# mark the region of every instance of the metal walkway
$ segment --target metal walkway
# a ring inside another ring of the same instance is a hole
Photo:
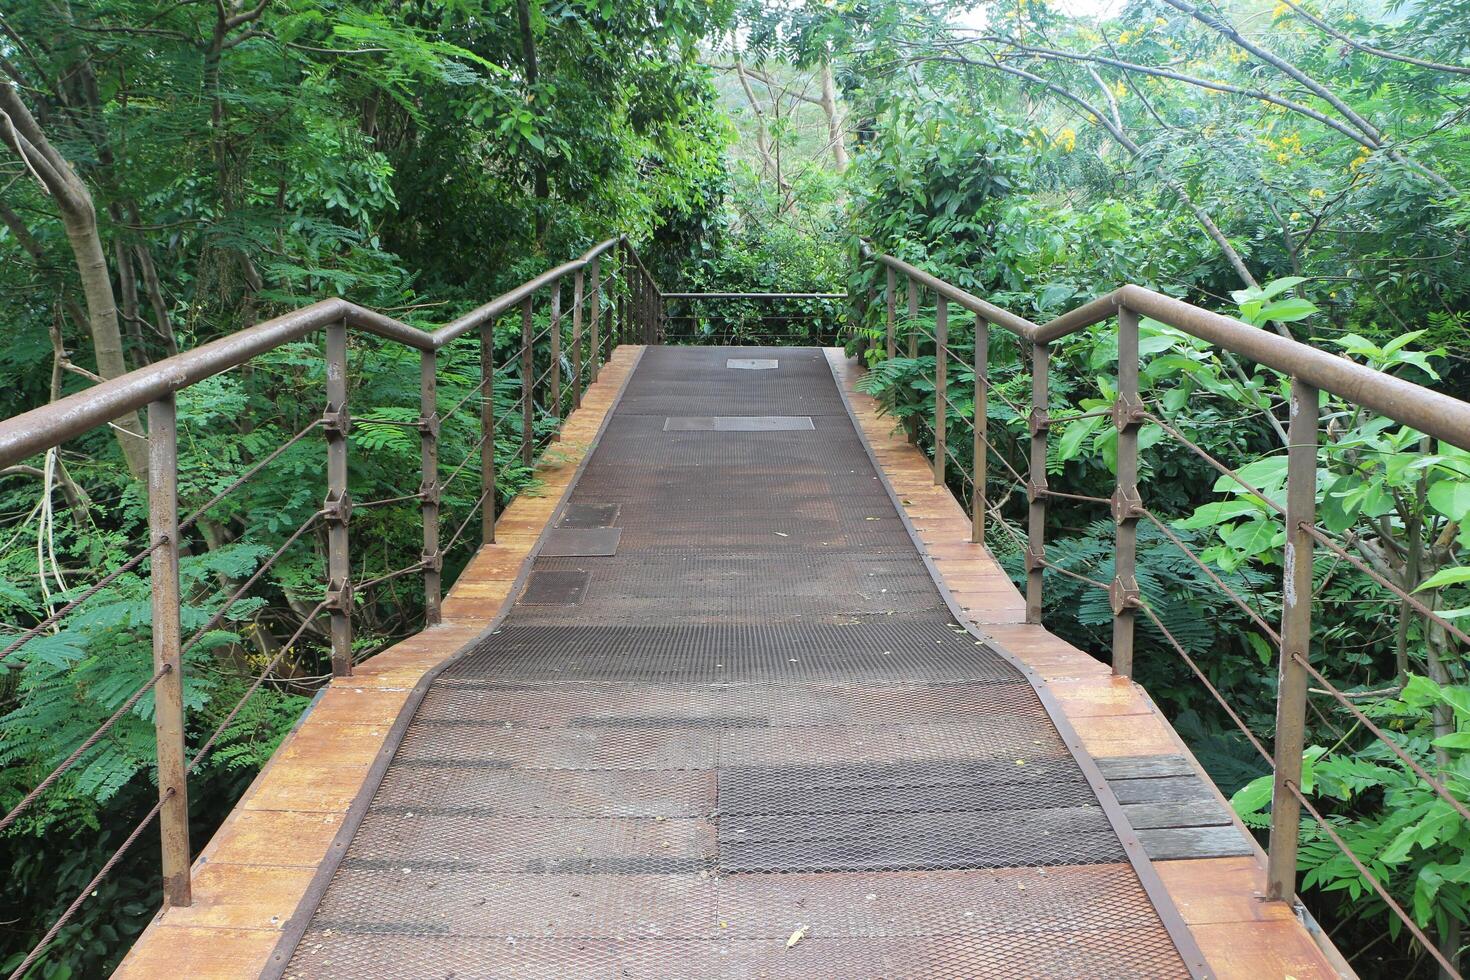
[[[287,977],[1173,977],[1189,975],[1193,947],[1091,761],[1068,750],[1068,729],[1011,659],[959,626],[859,437],[821,351],[653,347],[646,352],[507,617],[439,671],[393,736],[401,739],[340,863],[322,869],[315,916],[287,935]]]

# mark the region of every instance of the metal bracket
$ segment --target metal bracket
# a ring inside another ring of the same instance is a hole
[[[428,416],[419,418],[416,427],[421,434],[437,439],[440,431],[441,421],[440,417],[436,411],[435,413]]]
[[[1044,569],[1045,565],[1044,559],[1045,553],[1045,546],[1033,546],[1029,542],[1024,556],[1025,568],[1028,573]]]
[[[339,524],[344,526],[348,524],[353,505],[350,495],[345,491],[330,491],[325,498],[322,510],[323,519],[329,524]]]
[[[1146,407],[1140,396],[1136,393],[1119,393],[1116,398],[1111,408],[1111,416],[1115,427],[1120,431],[1142,425],[1146,415]]]
[[[1048,432],[1051,426],[1051,420],[1047,409],[1032,406],[1028,418],[1028,428],[1030,435],[1034,437],[1043,433]]]
[[[441,502],[441,497],[442,485],[436,480],[430,480],[421,483],[418,494],[422,502],[430,504],[437,505]]]
[[[1116,487],[1111,497],[1111,509],[1113,518],[1116,524],[1120,524],[1130,521],[1137,521],[1142,515],[1144,510],[1140,494],[1136,486],[1131,487]]]
[[[1141,594],[1136,581],[1132,576],[1115,576],[1109,587],[1109,593],[1112,610],[1115,616],[1121,615],[1123,612],[1139,608],[1141,604]]]
[[[324,608],[330,612],[341,613],[350,613],[353,605],[354,590],[350,579],[330,582],[326,591]]]
[[[424,552],[421,556],[421,566],[423,570],[437,572],[442,569],[442,551],[437,551],[433,552]]]
[[[323,429],[329,437],[340,437],[344,438],[351,432],[351,416],[344,405],[337,405],[329,403],[324,412],[322,418]]]
[[[1033,504],[1044,498],[1048,489],[1048,485],[1043,478],[1040,482],[1029,482],[1025,485],[1026,495],[1028,503]]]

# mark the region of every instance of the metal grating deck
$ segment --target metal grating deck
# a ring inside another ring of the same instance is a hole
[[[614,555],[536,558],[532,595],[433,679],[284,973],[292,977],[582,978],[677,977],[1176,977],[1190,974],[1159,912],[1152,905],[1111,818],[1033,687],[1010,661],[956,625],[858,437],[820,350],[739,351],[779,359],[776,369],[730,369],[730,348],[649,348],[573,490],[563,526],[621,528]],[[664,429],[671,417],[810,416],[813,429]]]

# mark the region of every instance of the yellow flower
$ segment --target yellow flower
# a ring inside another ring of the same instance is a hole
[[[1289,162],[1291,158],[1290,154],[1284,152],[1276,154],[1276,159],[1279,164],[1285,164]]]
[[[1290,220],[1294,222],[1301,220],[1302,216],[1300,212],[1292,212],[1290,215]]]
[[[1126,44],[1131,40],[1133,36],[1131,32],[1124,30],[1118,37],[1118,42],[1121,44]]]
[[[1229,60],[1234,64],[1241,64],[1249,61],[1250,56],[1246,51],[1239,49],[1232,49],[1229,56]]]
[[[1325,198],[1325,191],[1320,188],[1312,188],[1309,192],[1309,197],[1315,200],[1320,200]]]
[[[1290,15],[1292,11],[1290,6],[1283,2],[1279,2],[1273,9],[1272,14],[1273,21],[1279,20]]]
[[[1167,26],[1167,20],[1162,17],[1157,17],[1155,21],[1155,25],[1160,27]]]
[[[1052,141],[1052,147],[1063,149],[1063,152],[1070,153],[1075,150],[1076,140],[1076,134],[1074,130],[1070,128],[1064,128],[1060,132]]]
[[[1337,292],[1332,290],[1329,294],[1329,299],[1337,299]]]
[[[1118,80],[1112,90],[1113,93],[1116,98],[1121,99],[1126,97],[1128,90],[1126,85],[1122,80]]]

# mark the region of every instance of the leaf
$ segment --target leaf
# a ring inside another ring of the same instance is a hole
[[[1318,312],[1318,307],[1303,298],[1291,297],[1265,306],[1259,313],[1260,319],[1284,322],[1294,322]]]
[[[1415,593],[1429,589],[1438,588],[1449,585],[1470,581],[1470,567],[1454,567],[1444,569],[1428,578],[1415,589]]]
[[[1454,521],[1463,522],[1470,513],[1470,481],[1444,479],[1434,483],[1428,490],[1428,502],[1440,514]]]
[[[1273,520],[1260,519],[1221,531],[1221,538],[1229,545],[1245,556],[1252,557],[1271,549],[1276,545],[1278,537],[1284,537],[1284,533]]]
[[[1234,794],[1229,801],[1237,814],[1244,817],[1262,812],[1271,801],[1273,786],[1273,776],[1269,774],[1252,780]]]
[[[1273,456],[1250,462],[1236,471],[1241,480],[1268,493],[1281,488],[1285,483],[1287,471],[1287,460],[1285,456]],[[1237,494],[1250,493],[1237,480],[1227,475],[1221,475],[1212,488],[1217,492],[1227,492]]]
[[[1457,732],[1434,739],[1431,744],[1440,747],[1463,750],[1470,749],[1470,732]]]
[[[801,925],[791,934],[786,943],[786,948],[791,949],[806,937],[807,933],[807,926]]]
[[[1246,515],[1261,513],[1260,504],[1252,499],[1234,499],[1205,504],[1197,508],[1191,516],[1185,519],[1173,522],[1173,526],[1180,529],[1193,529],[1210,528]]]
[[[1094,417],[1086,419],[1079,420],[1068,425],[1058,442],[1058,450],[1059,458],[1064,461],[1072,459],[1078,455],[1084,442],[1103,422],[1102,417]]]

